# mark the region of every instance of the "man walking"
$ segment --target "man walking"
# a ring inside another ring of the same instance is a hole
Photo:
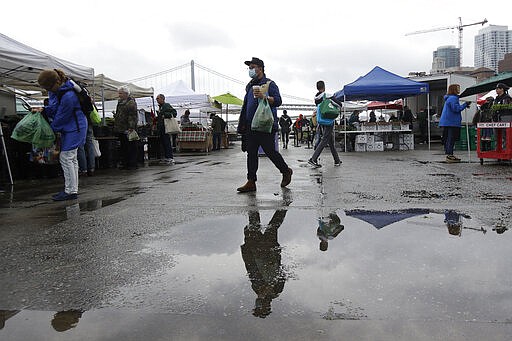
[[[316,148],[312,156],[308,161],[309,164],[315,168],[318,168],[322,166],[318,163],[318,158],[325,146],[329,145],[331,153],[334,159],[334,166],[340,166],[341,162],[338,154],[335,147],[335,141],[333,132],[334,126],[334,119],[330,119],[323,117],[321,112],[319,108],[319,104],[324,100],[322,99],[330,97],[325,94],[325,85],[323,81],[319,81],[317,84],[317,88],[318,92],[315,97],[315,102],[318,106],[317,115],[317,120],[322,136],[320,142]]]
[[[246,142],[245,146],[247,153],[247,183],[236,190],[242,192],[249,192],[256,191],[256,187],[258,164],[258,149],[260,145],[267,156],[279,170],[282,174],[281,187],[286,187],[291,181],[292,171],[288,166],[279,152],[275,149],[275,135],[278,130],[277,107],[281,105],[282,101],[279,89],[274,81],[267,78],[264,72],[264,62],[258,58],[254,57],[249,61],[244,62],[249,68],[249,75],[252,80],[247,85],[238,125],[238,132],[243,135]],[[260,100],[267,100],[273,114],[274,122],[272,130],[270,133],[255,131],[251,129],[251,124]]]
[[[283,149],[287,149],[288,144],[289,140],[289,136],[292,124],[293,124],[291,119],[287,114],[287,110],[283,110],[283,113],[279,120],[279,124],[281,131],[281,138],[283,145]]]

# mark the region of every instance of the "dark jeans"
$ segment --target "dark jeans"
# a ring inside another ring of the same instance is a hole
[[[454,146],[455,142],[459,139],[460,135],[460,127],[444,127],[443,134],[443,140],[445,152],[446,155],[453,155]]]
[[[290,131],[288,130],[281,130],[281,139],[284,147],[286,148],[288,144],[289,140],[289,135]]]
[[[247,135],[247,179],[257,181],[256,172],[257,174],[259,160],[258,151],[259,147],[261,146],[266,155],[280,171],[283,174],[287,172],[289,167],[288,166],[279,152],[275,150],[275,133],[268,133],[249,131]]]
[[[217,133],[214,132],[213,135],[213,150],[220,150],[221,148],[221,140],[222,134],[221,132]]]
[[[137,168],[137,145],[138,141],[129,141],[127,135],[121,132],[118,136],[120,143],[120,159],[122,166],[130,168]]]
[[[78,151],[77,155],[78,159],[79,169],[80,172],[93,171],[95,170],[95,158],[93,142],[94,137],[92,124],[88,122],[88,126],[87,131],[86,140],[84,145],[78,147]]]
[[[162,125],[158,127],[158,129],[160,140],[164,150],[164,157],[167,159],[171,159],[173,158],[173,154],[170,137],[169,134],[165,134],[165,127]]]
[[[325,147],[329,146],[332,155],[336,164],[340,162],[339,156],[336,150],[335,145],[335,140],[333,132],[334,126],[328,126],[322,125],[321,129],[322,131],[322,136],[320,142],[316,148],[311,158],[312,160],[316,162],[319,156]]]

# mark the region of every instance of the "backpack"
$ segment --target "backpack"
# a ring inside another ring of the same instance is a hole
[[[92,123],[97,124],[101,123],[101,118],[94,103],[91,98],[87,89],[84,83],[70,79],[70,80],[73,85],[74,90],[79,100],[80,105],[81,109],[84,114]]]
[[[225,131],[225,129],[227,124],[221,117],[220,119],[221,131]]]

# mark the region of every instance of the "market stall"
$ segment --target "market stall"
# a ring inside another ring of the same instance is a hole
[[[335,93],[334,96],[338,101],[357,100],[362,100],[381,101],[386,102],[408,97],[416,96],[424,93],[428,93],[429,89],[428,84],[415,81],[396,75],[377,66],[367,74],[359,78],[353,82],[345,85],[343,89]],[[345,129],[344,133],[345,151],[347,150],[347,134],[353,134]],[[390,133],[394,133],[394,129],[388,129]],[[403,137],[409,141],[410,137]],[[409,148],[412,145],[408,144]],[[427,114],[430,116],[430,112]]]

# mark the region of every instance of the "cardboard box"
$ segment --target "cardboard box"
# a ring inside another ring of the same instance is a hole
[[[375,142],[374,146],[374,150],[377,151],[384,151],[384,142]]]
[[[361,130],[364,131],[373,131],[377,130],[376,123],[372,123],[374,122],[370,123],[363,123],[361,126]]]
[[[367,135],[363,134],[359,134],[361,135],[356,135],[356,141],[355,141],[357,144],[366,143],[368,142]]]
[[[355,151],[358,152],[366,152],[366,146],[367,146],[366,144],[356,143],[355,146]]]

